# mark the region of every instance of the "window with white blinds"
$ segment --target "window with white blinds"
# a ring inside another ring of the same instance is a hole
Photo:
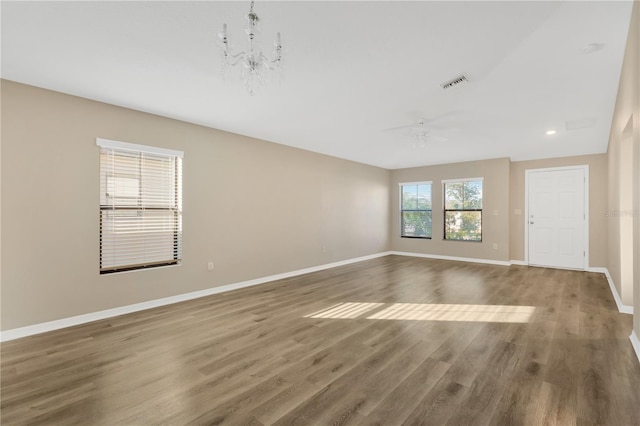
[[[100,274],[178,264],[181,260],[182,248],[182,152],[97,138],[97,144],[100,148]]]

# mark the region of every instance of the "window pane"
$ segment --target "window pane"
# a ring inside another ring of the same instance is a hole
[[[417,209],[422,210],[431,210],[431,184],[422,184],[417,186]]]
[[[444,187],[445,197],[445,209],[462,209],[464,204],[464,187],[462,182],[456,182],[454,183],[445,183]]]
[[[464,209],[482,209],[482,181],[469,181],[464,183]]]
[[[139,188],[139,179],[135,177],[123,176],[112,176],[106,175],[106,200],[105,204],[111,204],[121,206],[137,206],[139,202],[140,191]]]
[[[481,226],[481,217],[482,215],[480,211],[447,211],[445,214],[445,239],[450,240],[481,241],[482,239]]]
[[[175,206],[176,184],[175,157],[158,157],[147,154],[145,154],[142,159],[141,176],[141,191],[142,205],[146,207],[160,207],[169,208]]]
[[[423,211],[417,212],[402,212],[402,236],[409,237],[416,237],[431,238],[432,234],[432,228],[431,211]]]
[[[402,210],[413,209],[417,209],[417,185],[402,185]]]
[[[181,237],[178,228],[178,223],[180,219],[178,212],[165,210],[153,211],[129,211],[102,211],[100,240],[101,252],[101,265],[102,269],[133,265],[140,265],[177,260],[180,254],[178,244]]]

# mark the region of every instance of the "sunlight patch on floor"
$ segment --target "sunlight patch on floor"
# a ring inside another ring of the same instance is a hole
[[[339,303],[328,308],[305,316],[305,318],[354,318],[381,306],[385,304],[381,303]]]
[[[328,308],[305,316],[307,318],[318,318],[351,319],[359,317],[375,309],[385,307],[364,318],[369,319],[404,320],[417,321],[444,321],[477,322],[524,323],[529,322],[536,308],[532,306],[494,305],[448,304],[395,303],[391,304],[379,303],[366,303],[351,302],[337,304]]]
[[[535,307],[531,306],[489,305],[445,304],[425,304],[403,303],[394,303],[388,307],[366,318],[371,319],[411,320],[434,321],[488,322],[527,323],[535,311]]]

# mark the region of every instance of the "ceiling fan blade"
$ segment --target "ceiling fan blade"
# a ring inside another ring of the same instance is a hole
[[[448,139],[446,137],[438,135],[432,135],[426,138],[428,142],[432,142],[439,143],[448,141]]]
[[[385,132],[397,131],[399,130],[408,129],[418,127],[418,124],[414,123],[410,123],[412,124],[408,124],[400,126],[399,126],[383,129],[380,131]]]
[[[461,114],[461,110],[452,110],[444,113],[433,116],[429,118],[422,119],[422,120],[425,124],[434,122],[442,120],[448,117],[457,115]]]
[[[414,122],[409,124],[383,129],[380,131],[387,132],[400,130],[407,129],[427,129],[431,128],[436,129],[447,129],[447,126],[440,125],[436,125],[430,124],[442,120],[448,117],[457,115],[461,113],[461,112],[457,110],[453,110],[428,118],[420,118]]]
[[[439,124],[438,126],[434,125],[430,125],[425,127],[427,129],[431,130],[431,129],[435,131],[435,133],[457,133],[462,131],[462,128],[456,127],[440,126]]]

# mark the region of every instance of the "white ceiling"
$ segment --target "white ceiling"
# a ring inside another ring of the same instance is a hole
[[[282,81],[267,85],[257,96],[249,97],[233,68],[231,79],[222,80],[217,34],[224,22],[228,24],[231,42],[238,49],[244,49],[247,2],[1,2],[2,78],[33,85],[390,169],[500,157],[520,160],[606,152],[632,6],[632,2],[372,2],[256,2],[256,10],[263,24],[259,39],[267,49],[280,30],[286,55]],[[415,148],[404,131],[389,131],[385,129],[444,114],[436,130],[448,140],[429,142],[426,148]],[[446,91],[439,84],[464,72],[470,82]],[[589,128],[566,130],[566,121],[589,120]],[[601,43],[605,48],[587,55],[582,50],[589,43]],[[550,128],[558,130],[554,137],[544,134]]]

